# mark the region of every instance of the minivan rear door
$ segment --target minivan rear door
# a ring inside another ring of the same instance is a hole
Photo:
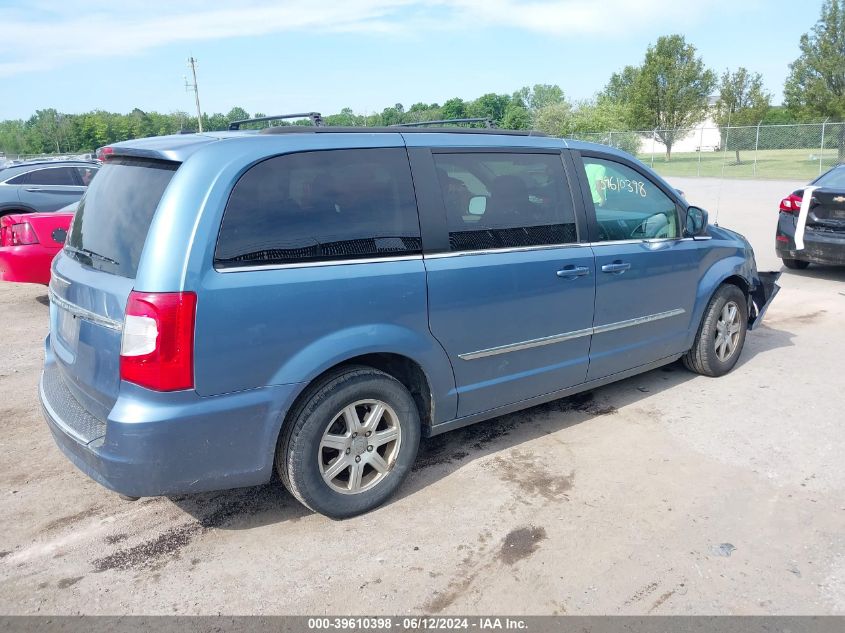
[[[54,259],[50,287],[51,311],[51,345],[66,385],[77,400],[96,417],[104,420],[117,398],[120,381],[119,370],[121,337],[126,303],[133,286],[147,234],[158,204],[178,165],[174,162],[132,158],[113,158],[103,166],[80,203],[71,225],[63,251]]]
[[[584,383],[587,371],[595,291],[595,271],[592,251],[586,243],[579,243],[574,203],[560,149],[477,147],[410,148],[421,215],[428,288],[430,330],[444,347],[452,363],[458,391],[458,417],[471,415]],[[408,146],[423,141],[420,135],[407,135]]]

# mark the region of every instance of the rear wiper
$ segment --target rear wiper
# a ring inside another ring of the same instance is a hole
[[[90,258],[93,258],[110,263],[116,266],[119,266],[119,262],[111,258],[93,251],[89,249],[83,248],[73,247],[65,244],[65,249],[77,253],[84,255]]]

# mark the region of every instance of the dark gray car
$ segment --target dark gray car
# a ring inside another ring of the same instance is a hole
[[[74,161],[36,161],[19,164],[0,170],[0,216],[12,213],[49,212],[57,210],[79,200],[99,168],[99,163],[95,162],[72,160]]]

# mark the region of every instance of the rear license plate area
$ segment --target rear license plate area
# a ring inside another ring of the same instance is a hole
[[[71,350],[75,350],[78,344],[80,324],[78,318],[70,312],[63,308],[59,307],[57,316],[59,337],[64,344]]]

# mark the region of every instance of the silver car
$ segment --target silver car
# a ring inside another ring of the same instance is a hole
[[[99,168],[99,162],[75,160],[53,161],[42,160],[17,164],[0,170],[0,216],[12,213],[43,212],[55,211],[79,200]]]

